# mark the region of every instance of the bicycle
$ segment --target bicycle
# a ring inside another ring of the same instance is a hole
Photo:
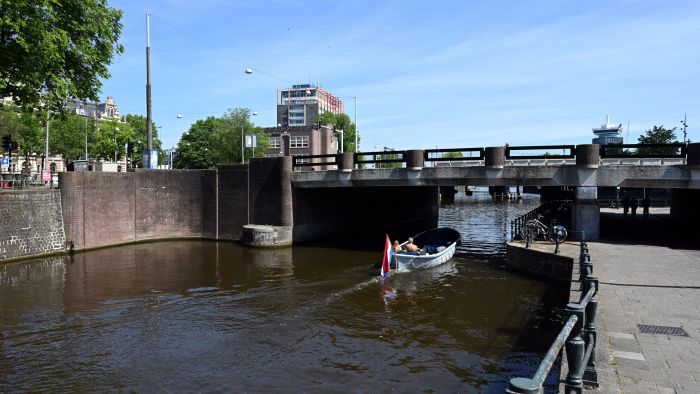
[[[525,224],[525,233],[524,235],[526,239],[546,239],[553,243],[563,243],[568,234],[564,226],[553,224],[550,228],[538,219],[543,218],[542,215],[538,215],[538,217],[533,219],[528,220]]]

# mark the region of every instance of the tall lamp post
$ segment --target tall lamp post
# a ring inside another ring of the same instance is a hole
[[[244,123],[242,120],[241,127],[242,144],[241,147],[241,164],[244,164],[245,148],[245,138],[244,127]],[[251,113],[253,116],[257,116],[259,114],[255,111]],[[253,151],[253,156],[254,154],[254,149]],[[247,69],[246,72],[247,74]]]

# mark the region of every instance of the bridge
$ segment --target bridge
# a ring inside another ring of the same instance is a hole
[[[129,173],[60,172],[60,190],[66,239],[77,249],[159,238],[192,237],[283,245],[310,241],[334,235],[351,235],[351,243],[360,243],[362,238],[375,241],[388,233],[394,238],[401,238],[438,225],[439,187],[463,185],[476,186],[541,186],[541,200],[556,199],[553,195],[564,186],[574,190],[570,231],[585,231],[587,240],[597,239],[599,229],[599,210],[597,197],[598,187],[671,188],[671,215],[679,221],[698,221],[700,217],[700,143],[687,144],[598,146],[593,144],[549,146],[465,148],[348,153],[329,155],[252,158],[248,164],[223,165],[214,170],[182,170],[150,171],[138,169]],[[256,225],[264,226],[264,234],[256,234]],[[638,154],[628,154],[624,149],[635,149]],[[389,165],[398,168],[368,168]],[[564,153],[551,155],[552,150]]]

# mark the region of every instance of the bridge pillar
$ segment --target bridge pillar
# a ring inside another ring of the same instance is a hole
[[[600,160],[600,144],[582,144],[576,146],[575,155],[576,153],[576,163],[577,167],[592,168],[598,168]]]
[[[485,147],[485,164],[487,168],[503,168],[505,164],[505,147]]]
[[[421,170],[424,166],[424,150],[407,150],[406,153],[406,168],[409,170]]]
[[[337,154],[338,171],[343,172],[352,172],[354,164],[354,153],[345,153]]]
[[[700,143],[691,143],[687,145],[687,165],[700,167]]]
[[[600,216],[600,211],[597,200],[597,187],[577,187],[575,193],[575,198],[571,214],[571,223],[574,239],[581,239],[582,233],[585,232],[585,240],[596,240],[599,238]]]

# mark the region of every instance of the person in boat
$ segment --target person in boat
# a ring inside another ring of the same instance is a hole
[[[395,240],[394,242],[393,240],[393,251],[396,253],[398,253],[402,251],[403,250],[398,241],[399,240]]]
[[[413,238],[409,237],[405,245],[404,246],[404,250],[409,253],[414,254],[419,254],[419,249],[413,242]]]

